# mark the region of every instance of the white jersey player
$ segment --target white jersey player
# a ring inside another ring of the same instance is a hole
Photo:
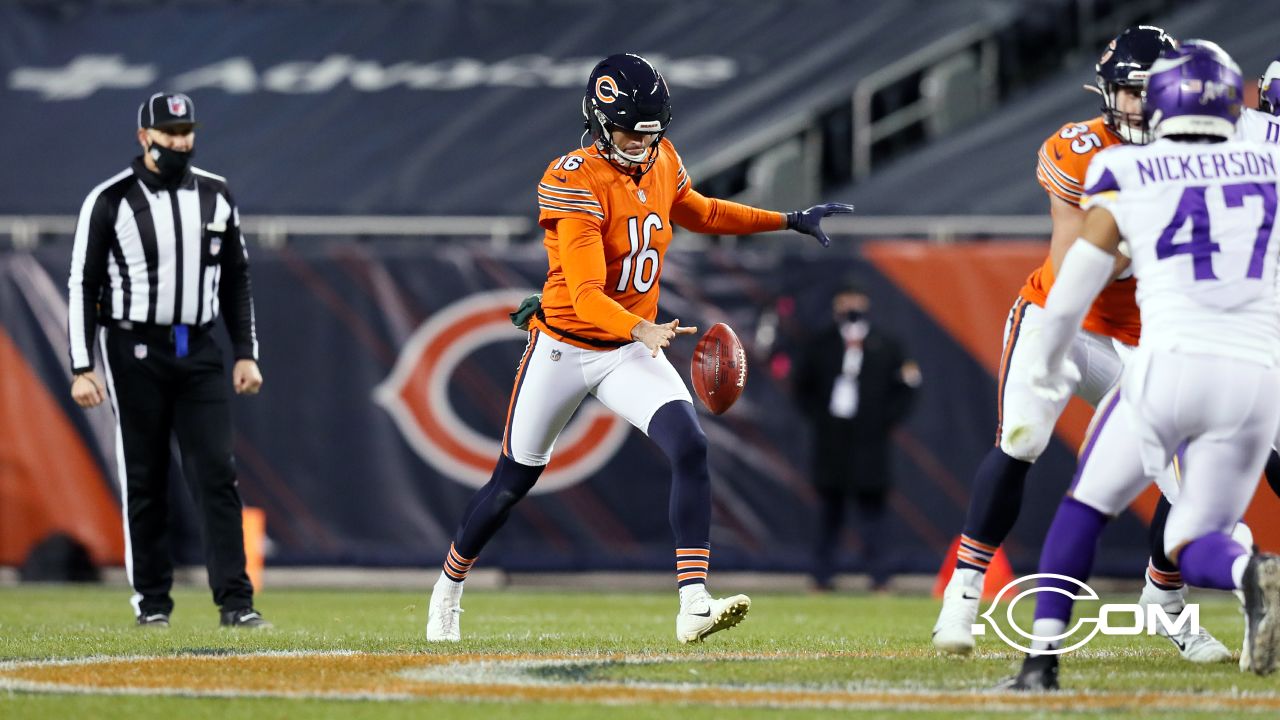
[[[1258,109],[1244,108],[1237,124],[1236,138],[1266,144],[1280,144],[1280,78],[1280,59],[1271,62],[1258,81]]]
[[[1111,278],[1116,256],[1127,249],[1135,277],[1144,333],[1117,386],[1102,403],[1081,452],[1077,473],[1045,539],[1039,570],[1084,581],[1089,577],[1100,533],[1109,519],[1122,512],[1183,447],[1182,493],[1171,511],[1164,537],[1165,549],[1190,585],[1244,591],[1254,672],[1271,673],[1280,662],[1280,557],[1251,554],[1229,534],[1250,501],[1280,421],[1280,307],[1274,291],[1279,241],[1275,229],[1280,149],[1232,139],[1244,90],[1238,66],[1218,46],[1204,41],[1188,41],[1153,64],[1144,97],[1144,111],[1158,140],[1146,146],[1118,146],[1098,154],[1089,167],[1083,204],[1088,210],[1081,238],[1069,249],[1048,301],[1034,387],[1048,398],[1065,394],[1079,374],[1066,353],[1092,299]],[[1069,584],[1051,579],[1043,584],[1066,591],[1038,593],[1031,654],[1008,688],[1043,689],[1057,687],[1057,651],[1071,616],[1073,596]]]

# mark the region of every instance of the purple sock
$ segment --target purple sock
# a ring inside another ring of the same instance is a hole
[[[1247,554],[1247,550],[1225,533],[1212,533],[1193,540],[1184,547],[1179,558],[1183,578],[1186,583],[1200,587],[1225,590],[1236,590],[1232,572],[1233,562],[1240,556]]]
[[[1063,575],[1085,582],[1091,573],[1100,534],[1109,520],[1106,515],[1070,497],[1065,497],[1059,506],[1045,540],[1040,561],[1039,572]],[[1056,619],[1067,623],[1071,618],[1073,603],[1071,597],[1058,593],[1037,593],[1035,619]],[[1073,596],[1079,592],[1079,588],[1066,582],[1050,579],[1041,579],[1040,587],[1061,587]]]

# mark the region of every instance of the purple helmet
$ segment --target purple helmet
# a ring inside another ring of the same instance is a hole
[[[1258,110],[1274,115],[1280,115],[1280,57],[1271,62],[1265,72],[1258,80],[1259,95],[1258,100]]]
[[[1243,82],[1240,68],[1222,48],[1207,40],[1188,40],[1182,42],[1178,49],[1164,53],[1151,67],[1144,95],[1144,114],[1157,139],[1172,135],[1199,135],[1229,138],[1234,136],[1236,123],[1240,115],[1243,96]]]

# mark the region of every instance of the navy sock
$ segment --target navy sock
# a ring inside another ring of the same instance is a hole
[[[1103,513],[1070,497],[1065,497],[1059,506],[1045,539],[1038,572],[1062,575],[1086,582],[1092,570],[1100,536],[1109,520]],[[1034,619],[1052,618],[1066,622],[1071,618],[1073,598],[1081,590],[1072,584],[1054,579],[1042,579],[1039,587],[1058,587],[1066,590],[1066,595],[1053,592],[1038,593]]]
[[[1161,590],[1178,590],[1183,584],[1178,565],[1168,558],[1164,550],[1164,534],[1168,516],[1171,506],[1168,500],[1162,495],[1156,507],[1149,530],[1150,567],[1148,573],[1153,583]]]
[[[649,437],[663,450],[672,467],[672,477],[669,510],[669,518],[678,548],[709,547],[711,497],[709,472],[707,466],[707,439],[698,422],[692,404],[684,401],[672,401],[659,409],[651,419],[648,429]]]
[[[648,427],[648,435],[665,453],[672,467],[672,477],[669,507],[669,520],[676,540],[677,581],[680,586],[705,583],[709,565],[711,497],[709,472],[707,466],[707,439],[699,424],[692,404],[685,401],[673,401],[661,407],[654,415]]]
[[[975,474],[957,567],[961,569],[970,568],[985,572],[994,552],[1006,539],[1019,514],[1026,477],[1033,464],[1010,457],[997,446],[992,448],[979,466]]]
[[[1280,456],[1275,449],[1271,449],[1264,470],[1265,478],[1273,493],[1280,498]]]
[[[454,541],[455,552],[464,560],[473,561],[487,543],[508,518],[511,509],[534,485],[546,466],[529,466],[520,464],[502,454],[489,480],[472,498],[465,510]],[[456,581],[464,578],[451,575]]]

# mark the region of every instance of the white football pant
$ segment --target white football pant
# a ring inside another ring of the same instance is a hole
[[[1148,484],[1150,475],[1168,468],[1175,452],[1184,443],[1181,492],[1170,513],[1165,530],[1165,552],[1171,556],[1190,540],[1215,532],[1230,533],[1251,500],[1280,422],[1280,370],[1245,361],[1205,355],[1184,355],[1138,350],[1133,353],[1119,386],[1100,405],[1082,450],[1070,493],[1076,499],[1108,515],[1117,515],[1128,506]]]
[[[693,401],[680,375],[662,353],[655,358],[642,343],[634,342],[618,349],[588,350],[557,340],[534,328],[520,366],[503,441],[503,451],[518,463],[531,466],[546,465],[550,460],[557,437],[588,394],[592,394],[608,408],[647,434],[649,422],[660,407],[675,400]]]

